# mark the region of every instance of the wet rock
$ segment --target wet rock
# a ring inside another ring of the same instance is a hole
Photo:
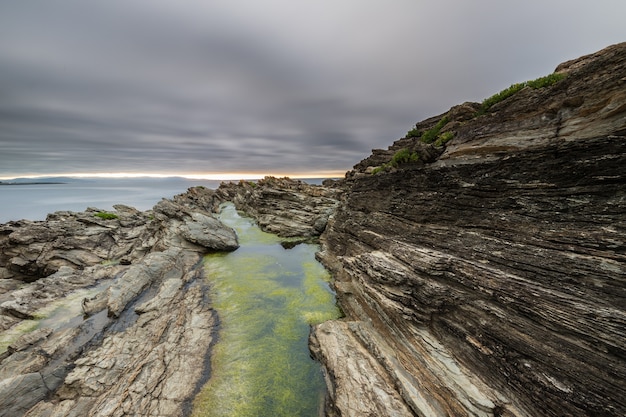
[[[40,328],[30,333],[26,334],[22,336],[15,342],[8,346],[8,351],[11,354],[24,350],[46,338],[51,334],[53,330],[49,328]]]
[[[107,308],[108,300],[108,296],[107,292],[100,292],[94,296],[83,298],[81,306],[84,316],[91,316]]]
[[[113,333],[106,337],[98,348],[91,351],[75,362],[76,367],[70,372],[57,392],[58,399],[53,402],[40,404],[26,416],[37,416],[44,410],[59,416],[71,416],[78,407],[84,415],[97,416],[126,415],[147,416],[180,416],[185,402],[190,400],[203,370],[202,364],[213,339],[215,320],[215,312],[203,301],[205,288],[198,282],[185,288],[185,282],[193,281],[193,277],[186,275],[180,278],[171,278],[163,282],[156,296],[151,300],[139,306],[137,311],[141,314],[133,325],[122,332]]]

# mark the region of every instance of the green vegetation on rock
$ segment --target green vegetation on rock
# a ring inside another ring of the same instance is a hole
[[[396,152],[388,163],[385,163],[380,166],[373,169],[371,174],[377,174],[383,171],[385,171],[391,168],[396,168],[404,164],[415,162],[419,161],[419,154],[416,152],[412,152],[408,149],[404,148]]]
[[[565,75],[560,73],[554,73],[547,76],[541,77],[534,80],[513,84],[509,87],[484,100],[483,101],[477,113],[477,116],[485,114],[492,106],[510,97],[526,87],[537,89],[550,86],[565,78]]]
[[[444,144],[451,139],[455,134],[451,132],[447,132],[440,134],[441,129],[450,121],[448,116],[446,114],[438,121],[436,125],[429,129],[423,132],[416,128],[413,129],[407,132],[406,138],[419,138],[421,142],[428,144],[435,143],[435,146],[440,146]]]
[[[527,87],[533,89],[537,89],[553,85],[565,78],[565,75],[560,73],[554,73],[549,75],[525,82],[513,84],[509,87],[486,99],[482,102],[480,107],[475,116],[479,116],[484,114],[494,105],[512,96],[521,90]],[[416,127],[406,133],[406,138],[419,138],[420,141],[427,144],[433,144],[438,147],[443,145],[454,137],[454,132],[448,131],[449,132],[440,133],[444,126],[450,122],[448,115],[445,115],[431,128],[425,131],[420,130]],[[381,172],[395,165],[384,165],[375,169],[373,173]]]
[[[390,162],[393,167],[397,167],[402,164],[408,163],[415,162],[419,160],[419,155],[415,152],[411,152],[407,149],[401,149],[394,154]]]
[[[453,138],[454,137],[454,133],[452,131],[448,131],[438,135],[437,139],[434,143],[434,146],[438,147],[443,145]]]
[[[409,130],[406,135],[405,137],[408,138],[417,137],[421,137],[422,133],[422,131],[416,128],[412,128],[414,129]]]
[[[432,128],[428,130],[421,135],[420,141],[427,144],[433,143],[437,138],[441,130],[449,121],[448,115],[442,117],[436,125]]]
[[[119,217],[116,214],[107,212],[97,212],[99,213],[95,213],[94,216],[104,220],[111,220],[116,219]]]

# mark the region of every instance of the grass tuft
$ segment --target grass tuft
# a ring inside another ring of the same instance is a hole
[[[484,114],[494,105],[510,97],[526,87],[529,87],[533,89],[537,89],[553,85],[565,78],[565,75],[560,73],[554,73],[549,75],[521,83],[517,83],[484,100],[483,101],[476,115],[479,116]]]
[[[119,216],[113,213],[105,212],[97,212],[99,213],[95,213],[94,216],[104,220],[109,220],[118,219]]]
[[[372,170],[372,174],[375,175],[381,172],[386,171],[392,168],[396,168],[404,164],[415,162],[419,161],[419,154],[416,152],[412,152],[408,149],[404,148],[396,152],[388,163],[385,163],[377,167]]]
[[[420,139],[421,142],[428,144],[433,143],[437,138],[441,129],[450,121],[447,115],[441,118],[438,123],[432,128],[423,133]]]

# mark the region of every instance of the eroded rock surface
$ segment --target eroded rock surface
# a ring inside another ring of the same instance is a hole
[[[319,236],[325,229],[329,218],[337,206],[340,193],[339,189],[308,184],[302,181],[285,178],[267,177],[257,182],[222,183],[216,193],[216,204],[225,201],[230,201],[234,203],[237,209],[245,212],[256,220],[260,227],[264,230],[282,237],[291,237],[310,238]]]
[[[0,225],[0,272],[3,278],[0,288],[0,323],[3,337],[40,316],[41,311],[69,297],[71,303],[78,303],[85,315],[72,320],[73,324],[27,332],[10,343],[0,358],[0,416],[180,416],[187,409],[204,371],[208,351],[213,341],[217,316],[206,299],[207,288],[201,277],[199,264],[202,254],[211,251],[229,251],[239,247],[235,233],[212,216],[210,208],[214,192],[197,186],[171,200],[164,199],[148,212],[140,212],[127,206],[115,206],[116,211],[107,219],[96,216],[100,210],[90,209],[83,213],[59,212],[49,215],[45,222],[21,221]],[[100,287],[99,292],[89,298],[71,300],[73,291]]]
[[[450,110],[443,132],[454,132],[449,143],[422,144],[418,137],[398,140],[386,151],[376,151],[346,176],[343,200],[322,237],[324,250],[318,256],[332,270],[339,303],[346,315],[344,322],[318,325],[311,336],[312,353],[325,365],[329,386],[329,416],[393,415],[444,416],[626,416],[626,172],[626,43],[557,67],[566,77],[552,86],[536,89],[526,88],[492,107],[485,115],[476,116],[477,104],[468,103]],[[393,157],[401,148],[420,154],[420,160],[392,165]],[[418,123],[416,130],[427,131],[442,119],[443,115]]]

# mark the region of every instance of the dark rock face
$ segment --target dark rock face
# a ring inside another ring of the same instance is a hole
[[[201,278],[199,263],[202,255],[209,251],[228,251],[238,248],[236,233],[214,218],[209,211],[214,191],[197,187],[170,200],[163,199],[149,212],[140,212],[130,207],[116,206],[115,216],[107,220],[96,216],[99,211],[94,209],[82,213],[60,212],[52,214],[43,222],[19,221],[0,226],[0,336],[17,328],[23,320],[36,318],[40,309],[64,300],[74,292],[99,285],[100,290],[93,297],[66,301],[81,306],[86,318],[74,325],[52,329],[44,327],[24,335],[12,342],[0,357],[0,416],[110,416],[115,415],[170,416],[182,415],[187,403],[192,399],[198,382],[201,378],[207,353],[213,341],[217,320],[215,312],[205,298],[206,285]]]
[[[462,108],[448,114],[456,136],[440,150],[441,155],[435,162],[421,161],[372,175],[370,167],[387,162],[398,149],[425,147],[414,138],[397,141],[387,152],[376,152],[347,175],[343,200],[322,238],[324,250],[318,256],[333,272],[339,303],[346,315],[344,322],[327,322],[316,327],[311,337],[312,352],[326,367],[330,398],[327,415],[524,416],[626,416],[626,175],[626,44],[619,44],[598,53],[558,66],[567,78],[550,87],[534,90],[527,88],[493,107],[485,116],[470,118]],[[424,121],[422,128],[428,129],[442,116]]]
[[[334,188],[310,185],[301,181],[285,178],[267,177],[255,183],[242,181],[238,183],[223,183],[216,192],[216,199],[215,204],[225,201],[232,201],[237,209],[245,212],[256,220],[261,228],[266,231],[282,237],[292,237],[309,238],[319,236],[325,229],[329,218],[337,206],[340,193],[338,189]]]

